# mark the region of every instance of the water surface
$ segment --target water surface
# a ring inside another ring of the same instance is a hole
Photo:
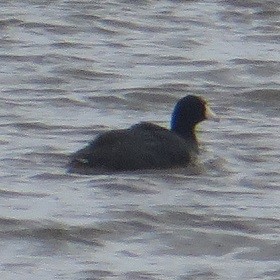
[[[280,279],[279,163],[280,159],[279,133],[280,129],[279,44],[279,1],[162,1],[46,1],[1,1],[0,74],[1,153],[0,220],[0,279],[176,279],[180,280],[237,279]],[[196,94],[206,98],[222,119],[220,124],[205,122],[198,128],[202,151],[196,168],[89,176],[67,174],[65,167],[69,154],[82,147],[100,132],[117,128],[124,128],[140,121],[150,121],[168,127],[172,109],[177,100],[188,94]]]

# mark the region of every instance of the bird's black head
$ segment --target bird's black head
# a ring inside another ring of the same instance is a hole
[[[195,138],[194,131],[195,125],[202,121],[206,119],[212,119],[218,122],[218,118],[214,113],[207,104],[205,100],[201,98],[196,96],[188,95],[179,100],[175,106],[172,116],[171,123],[171,130],[173,131],[182,137],[186,139],[191,138]]]

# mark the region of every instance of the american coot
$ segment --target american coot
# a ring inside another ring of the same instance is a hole
[[[219,120],[214,112],[210,109],[205,100],[199,97],[189,95],[177,101],[172,116],[170,130],[148,122],[144,122],[134,125],[127,129],[113,130],[101,134],[84,148],[78,151],[72,155],[69,165],[69,172],[86,173],[93,173],[132,170],[151,169],[159,169],[186,166],[198,152],[198,145],[195,133],[195,125],[206,119]]]

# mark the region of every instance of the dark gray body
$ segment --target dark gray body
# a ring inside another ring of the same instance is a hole
[[[109,131],[104,133],[99,136],[87,146],[72,155],[69,167],[69,172],[82,172],[84,168],[86,172],[95,171],[118,171],[160,168],[166,168],[187,166],[191,159],[198,151],[198,147],[195,138],[190,139],[187,141],[183,138],[177,135],[176,133],[162,127],[149,123],[141,123],[126,129]]]

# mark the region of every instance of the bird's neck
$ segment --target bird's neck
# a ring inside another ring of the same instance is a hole
[[[171,130],[181,137],[185,139],[186,141],[190,141],[191,140],[196,141],[195,130],[196,129],[192,126],[188,126],[190,127],[184,125],[184,126],[177,125],[173,125],[171,128]]]
[[[176,119],[171,122],[171,131],[172,131],[185,140],[188,145],[192,149],[197,152],[198,152],[198,146],[197,139],[195,133],[195,126],[190,124],[185,123],[176,121]]]

